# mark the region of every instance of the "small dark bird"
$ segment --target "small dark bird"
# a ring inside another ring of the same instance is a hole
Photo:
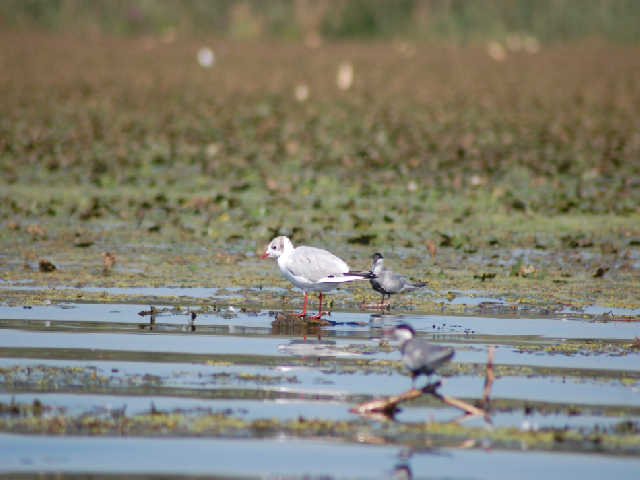
[[[397,326],[392,330],[396,337],[401,343],[401,348],[402,358],[405,365],[411,372],[412,384],[412,389],[415,388],[416,378],[421,375],[426,375],[429,377],[441,366],[452,359],[455,353],[453,348],[432,344],[425,340],[414,338],[415,332],[411,326],[407,324],[402,324]]]
[[[384,267],[384,260],[380,253],[373,254],[373,263],[372,272],[379,278],[370,279],[371,287],[382,294],[382,301],[380,305],[385,305],[384,296],[389,295],[388,301],[390,301],[390,295],[398,293],[412,291],[427,286],[426,282],[411,283],[404,277],[389,270]]]

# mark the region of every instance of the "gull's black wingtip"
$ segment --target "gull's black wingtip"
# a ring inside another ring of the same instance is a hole
[[[365,279],[374,279],[379,277],[370,271],[350,271],[345,274],[346,275],[357,276],[361,277]]]

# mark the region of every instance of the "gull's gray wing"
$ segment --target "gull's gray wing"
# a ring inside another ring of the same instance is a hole
[[[342,277],[345,273],[349,272],[349,267],[343,260],[325,250],[313,247],[302,246],[295,249],[287,262],[287,270],[293,275],[305,278],[313,282],[316,282],[329,276],[337,276]]]

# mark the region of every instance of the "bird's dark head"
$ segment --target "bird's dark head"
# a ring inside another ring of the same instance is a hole
[[[410,340],[415,336],[415,332],[411,325],[407,324],[401,324],[396,326],[393,331],[398,341],[404,342]]]
[[[372,273],[379,275],[383,272],[384,268],[384,261],[382,255],[379,253],[375,253],[373,256],[373,260]]]

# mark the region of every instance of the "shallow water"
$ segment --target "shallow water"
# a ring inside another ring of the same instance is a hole
[[[200,315],[191,323],[186,303],[178,313],[169,304],[155,303],[156,309],[168,308],[153,319],[137,314],[150,307],[136,303],[64,304],[28,308],[0,306],[0,403],[31,405],[37,400],[47,409],[44,418],[109,418],[121,412],[131,418],[151,412],[175,412],[193,418],[218,412],[245,421],[309,419],[351,423],[357,429],[358,422],[377,425],[348,411],[358,402],[404,391],[412,384],[402,367],[395,341],[390,341],[391,348],[380,348],[384,328],[407,321],[426,339],[458,349],[452,365],[445,368],[440,394],[474,401],[483,391],[487,346],[496,345],[495,362],[498,374],[490,396],[496,404],[491,419],[493,428],[514,428],[518,431],[553,429],[579,432],[614,431],[623,423],[640,421],[640,353],[627,345],[640,331],[638,323],[552,318],[400,314],[337,310],[325,317],[333,323],[320,329],[321,339],[274,333],[268,308],[256,313],[224,310]],[[211,439],[154,439],[156,450],[139,438],[92,438],[85,457],[69,450],[79,439],[64,436],[65,449],[51,439],[14,434],[0,434],[0,443],[12,447],[0,454],[0,472],[79,472],[90,464],[92,473],[171,473],[161,468],[165,460],[151,461],[144,452],[183,452],[212,448],[226,460],[217,462],[201,459],[179,472],[183,474],[323,476],[389,478],[399,453],[408,449],[392,436],[386,441],[396,446],[363,446],[331,442],[310,442],[293,439],[275,429],[264,434],[271,440],[256,441],[250,430],[235,434],[249,438],[231,441]],[[581,466],[581,455],[506,451],[504,446],[492,451],[451,449],[460,439],[445,437],[433,453],[413,455],[409,461],[418,476],[434,476],[440,469],[452,477],[476,476],[478,469],[463,466],[469,458],[488,469],[498,454],[505,463],[535,463],[533,458],[558,459]],[[427,421],[445,423],[459,416],[461,411],[429,398],[404,404],[394,418],[411,426]],[[621,479],[632,470],[627,457],[590,456],[594,471],[613,467]],[[143,449],[110,471],[106,458],[127,451],[133,443]],[[225,457],[239,454],[250,450],[255,466],[245,470]],[[323,464],[306,459],[323,450],[332,457],[331,467],[322,471]],[[486,428],[482,418],[464,423],[473,428]],[[284,457],[271,451],[276,444],[288,452]],[[455,468],[446,467],[450,458],[459,458]],[[443,463],[432,467],[433,458]]]
[[[46,286],[28,285],[29,281],[15,281],[9,282],[0,280],[0,290],[17,291],[27,291],[68,290],[72,292],[106,293],[112,295],[129,295],[135,302],[135,297],[166,297],[172,300],[185,298],[221,300],[222,302],[233,297],[232,293],[269,291],[274,292],[286,292],[290,290],[274,287],[227,287],[221,295],[217,293],[224,290],[216,287],[184,287],[176,285],[161,287],[106,287],[84,286]],[[507,301],[502,297],[487,297],[478,295],[479,291],[449,292],[436,292],[429,290],[423,290],[423,293],[434,294],[433,301],[444,305],[477,306],[485,303],[506,306],[515,304]],[[574,309],[568,308],[560,310],[558,313],[574,314],[579,313],[590,315],[601,315],[606,314],[635,316],[640,315],[640,308],[632,309],[591,305]],[[454,292],[455,297],[451,299],[441,295]],[[293,287],[290,291],[303,293],[299,288]]]
[[[154,353],[192,355],[206,355],[212,358],[231,355],[252,356],[292,356],[291,349],[287,349],[289,337],[268,335],[269,331],[265,329],[259,337],[254,330],[246,334],[228,326],[211,327],[210,331],[204,328],[189,331],[186,325],[164,329],[162,325],[156,325],[154,331],[124,330],[118,333],[87,331],[75,325],[63,330],[39,325],[31,326],[28,330],[9,328],[5,325],[0,341],[0,348],[11,349],[32,349],[49,350],[106,352],[110,351],[140,353]],[[505,365],[593,369],[609,369],[633,371],[640,371],[640,355],[634,354],[624,355],[549,355],[541,353],[523,354],[507,345],[498,346],[496,362]],[[434,335],[432,340],[442,344],[475,348],[471,351],[458,350],[455,361],[470,363],[481,363],[486,361],[486,352],[480,347],[500,341],[516,345],[532,343],[536,340],[528,337],[498,337],[479,338],[472,343],[469,338],[446,335]],[[362,336],[332,336],[329,330],[324,338],[336,338],[337,346],[345,348],[353,344],[374,346],[378,344],[377,338],[371,341],[366,330]],[[391,357],[386,353],[373,353],[365,355],[367,359],[401,359],[397,353]],[[301,352],[294,356],[319,355],[316,348],[313,352]],[[346,352],[339,356],[359,357],[363,354]],[[331,351],[322,356],[336,356],[335,351]],[[11,356],[19,355],[18,351]]]
[[[394,473],[410,471],[415,478],[485,478],[500,479],[553,477],[567,479],[601,478],[615,473],[616,479],[637,478],[640,459],[597,455],[545,453],[473,449],[461,450],[450,447],[430,448],[411,454],[408,449],[396,446],[364,445],[345,445],[339,442],[289,440],[285,437],[273,440],[246,440],[127,438],[44,438],[19,435],[0,435],[0,472],[34,472],[51,471],[69,473],[101,472],[114,474],[139,473],[169,475],[215,475],[235,477],[245,476],[258,477],[272,476],[289,477],[394,478]],[[251,461],[242,461],[247,452],[251,452]],[[499,461],[500,469],[494,468]]]
[[[366,323],[373,327],[394,324],[405,321],[411,323],[415,329],[430,333],[459,333],[468,335],[531,336],[555,339],[583,338],[588,339],[633,339],[635,335],[640,335],[640,322],[614,322],[558,317],[554,318],[504,317],[481,316],[404,314],[382,315],[377,312],[347,311],[335,311],[325,318],[336,323],[329,331],[363,331],[363,326],[355,322]],[[114,303],[92,304],[88,303],[66,304],[28,307],[0,306],[0,319],[23,320],[60,320],[82,322],[129,323],[142,324],[150,317],[141,317],[138,312],[150,310],[148,305]],[[221,312],[199,314],[194,324],[198,326],[205,325],[222,325],[269,328],[272,319],[266,313],[274,309],[268,308],[257,314],[244,314],[239,312],[240,306],[235,305],[233,314],[226,306]],[[182,313],[162,312],[155,316],[156,324],[186,325],[188,321],[188,307],[198,311],[198,305],[182,304]],[[153,303],[159,311],[163,308],[172,309],[172,305]],[[226,313],[230,318],[221,318]],[[252,305],[252,309],[260,308]]]

